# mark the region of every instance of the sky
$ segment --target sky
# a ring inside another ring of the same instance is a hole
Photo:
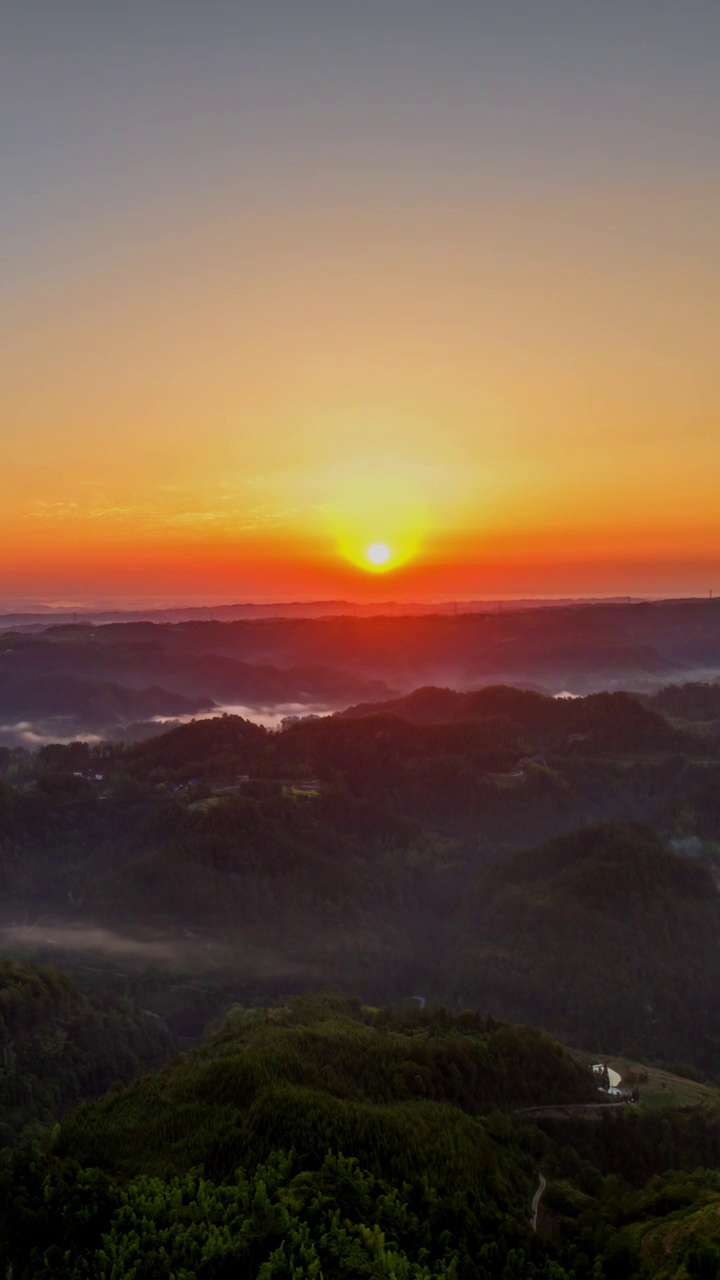
[[[720,588],[720,394],[716,350],[720,321],[720,96],[717,91],[720,7],[714,0],[348,0],[4,0],[0,36],[1,276],[0,303],[0,602],[106,599],[430,598],[705,593]],[[366,556],[378,544],[389,552],[379,566]]]

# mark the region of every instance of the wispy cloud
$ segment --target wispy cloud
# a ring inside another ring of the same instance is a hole
[[[258,531],[292,519],[300,513],[301,508],[264,501],[249,502],[236,493],[213,494],[214,501],[204,505],[197,502],[197,495],[173,494],[173,500],[161,503],[146,499],[131,503],[105,501],[101,502],[55,501],[36,500],[26,508],[26,519],[32,523],[69,526],[95,524],[160,532],[164,529],[200,530],[210,528],[230,533]]]

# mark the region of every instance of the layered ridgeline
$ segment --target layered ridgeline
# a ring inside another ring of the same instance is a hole
[[[502,1017],[527,1019],[582,1045],[693,1064],[716,1075],[720,1014],[713,996],[720,914],[714,871],[720,838],[718,742],[621,693],[565,701],[502,687],[459,696],[447,690],[421,690],[393,710],[301,722],[277,734],[234,716],[192,723],[150,740],[124,746],[53,745],[36,752],[0,751],[0,886],[4,908],[1,937],[5,950],[65,966],[84,987],[109,985],[170,1022],[173,1030],[192,1040],[232,1001],[279,1000],[312,984],[337,982],[376,1003],[418,992],[456,1008],[469,1004]]]
[[[154,718],[184,717],[224,705],[258,708],[290,705],[338,708],[359,697],[385,697],[391,690],[384,680],[345,670],[341,662],[317,663],[311,658],[301,665],[288,654],[278,663],[244,656],[250,648],[229,624],[199,623],[171,627],[145,624],[99,627],[87,624],[49,627],[38,633],[5,632],[0,647],[0,742],[13,746],[90,734],[106,737],[147,735],[158,730]]]
[[[80,729],[111,735],[134,720],[182,713],[183,702],[256,707],[283,703],[320,704],[327,708],[383,698],[427,684],[450,683],[463,690],[486,684],[531,682],[551,693],[626,688],[648,691],[668,681],[718,677],[720,614],[717,600],[588,604],[562,608],[482,607],[459,616],[398,617],[396,605],[377,606],[378,616],[353,616],[353,606],[345,606],[346,617],[302,617],[302,606],[292,616],[212,622],[202,610],[178,622],[141,620],[96,625],[88,619],[48,626],[49,618],[6,618],[0,651],[0,741],[31,732],[67,738]]]
[[[31,1150],[16,1152],[0,1169],[0,1265],[17,1280],[81,1280],[97,1276],[150,1280],[321,1277],[392,1277],[403,1280],[617,1280],[652,1276],[681,1280],[716,1276],[720,1175],[706,1171],[720,1160],[720,1125],[713,1107],[660,1111],[600,1105],[592,1074],[545,1035],[528,1027],[510,1027],[469,1012],[454,1018],[441,1008],[394,1013],[332,994],[294,1000],[285,1008],[232,1011],[206,1044],[128,1087],[80,1108]],[[545,1120],[525,1108],[556,1103]]]

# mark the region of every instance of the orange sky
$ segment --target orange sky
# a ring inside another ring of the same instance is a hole
[[[363,32],[318,28],[316,42],[257,26],[275,96],[255,65],[234,78],[245,44],[233,30],[198,45],[199,31],[180,22],[171,50],[134,26],[139,10],[78,48],[38,0],[38,26],[18,24],[14,93],[28,131],[15,139],[9,280],[2,306],[2,416],[5,447],[0,483],[0,598],[154,597],[231,599],[342,595],[382,598],[703,592],[720,585],[720,443],[716,337],[720,330],[719,179],[708,165],[711,118],[702,50],[706,5],[689,6],[686,48],[666,25],[650,63],[638,29],[622,28],[602,47],[590,27],[569,31],[582,75],[570,75],[554,47],[524,46],[501,26],[481,42],[470,5],[458,5],[444,46],[421,25],[404,30],[409,46],[381,44],[382,7],[370,4]],[[377,539],[395,552],[388,575],[367,574],[352,563]],[[474,39],[489,76],[464,62]],[[510,48],[518,63],[493,80]],[[330,51],[338,64],[331,83],[322,56]],[[517,52],[542,59],[531,75]],[[80,1],[69,8],[91,21]]]

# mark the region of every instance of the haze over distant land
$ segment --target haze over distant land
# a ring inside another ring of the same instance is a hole
[[[194,609],[101,618],[32,616],[0,625],[0,739],[8,744],[31,746],[50,740],[66,741],[75,736],[136,738],[156,731],[164,722],[231,711],[275,728],[286,715],[328,713],[359,703],[381,702],[427,684],[470,690],[497,683],[519,684],[549,693],[587,693],[611,689],[652,690],[670,682],[713,681],[720,678],[720,600],[698,600],[523,603],[402,607],[376,604],[366,610],[340,602],[282,606],[232,606],[217,612]]]
[[[231,620],[240,618],[297,616],[302,617],[347,615],[372,617],[390,614],[399,616],[515,610],[540,607],[560,607],[601,602],[590,599],[521,599],[475,600],[461,598],[457,600],[316,600],[260,601],[219,603],[109,602],[82,601],[73,604],[36,602],[8,604],[0,608],[0,626],[46,625],[53,618],[75,621],[91,620],[99,624],[135,620],[167,621],[200,620]],[[631,596],[600,598],[605,603],[631,603]]]

